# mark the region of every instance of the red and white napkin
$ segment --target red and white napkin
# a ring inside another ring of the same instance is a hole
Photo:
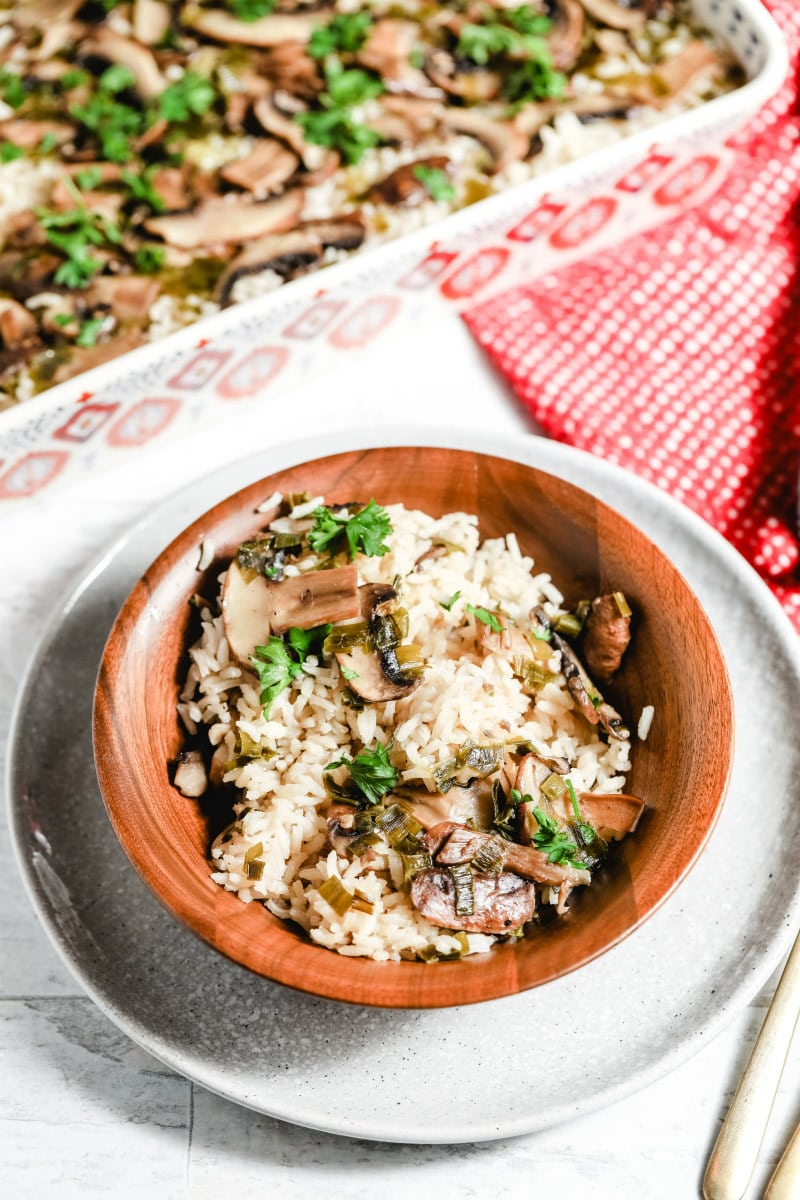
[[[635,471],[691,507],[727,537],[767,581],[800,632],[800,543],[797,525],[797,488],[800,460],[800,113],[798,109],[798,69],[800,65],[800,4],[795,0],[769,0],[768,5],[790,44],[791,71],[778,96],[730,144],[737,149],[737,163],[722,189],[706,204],[665,225],[471,310],[466,319],[471,332],[547,434]]]

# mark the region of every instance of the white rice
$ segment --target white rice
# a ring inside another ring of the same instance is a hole
[[[217,766],[233,763],[223,779],[238,789],[234,823],[212,845],[213,879],[245,902],[262,901],[275,916],[297,922],[315,942],[345,955],[385,960],[411,957],[432,947],[442,956],[464,949],[452,933],[429,925],[412,906],[403,884],[402,860],[392,848],[381,843],[360,858],[341,857],[327,844],[325,766],[345,753],[352,758],[363,748],[392,742],[391,760],[404,784],[424,784],[432,790],[431,769],[450,758],[470,738],[477,742],[516,738],[528,740],[548,754],[569,758],[575,791],[620,792],[629,766],[628,741],[604,741],[578,713],[561,673],[533,698],[525,694],[509,663],[498,654],[484,653],[476,641],[476,620],[465,605],[482,606],[524,621],[535,604],[555,613],[562,599],[548,575],[535,574],[533,560],[523,555],[513,534],[479,543],[476,517],[454,512],[440,519],[392,505],[388,510],[393,530],[385,556],[358,559],[359,582],[390,582],[401,576],[401,603],[410,615],[409,639],[420,644],[428,666],[420,686],[403,700],[367,705],[360,711],[343,704],[344,681],[336,663],[307,658],[302,675],[275,699],[268,718],[262,710],[256,677],[231,657],[222,618],[208,606],[202,610],[202,635],[189,652],[192,662],[178,708],[190,734],[205,724]],[[331,875],[373,911],[352,907],[339,917],[320,895],[319,888]],[[235,765],[243,735],[268,755]],[[487,950],[496,938],[469,933],[469,954]],[[260,879],[249,878],[246,867],[252,857],[264,864]],[[419,559],[435,543],[448,545],[444,556]],[[560,655],[554,650],[548,667],[558,672]],[[461,594],[448,611],[442,604],[457,592]]]

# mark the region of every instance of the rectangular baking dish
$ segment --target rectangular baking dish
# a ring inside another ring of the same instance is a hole
[[[377,339],[413,334],[414,326],[467,310],[470,306],[655,225],[704,200],[720,186],[736,157],[728,141],[778,90],[787,71],[787,52],[781,32],[759,0],[694,0],[698,20],[727,43],[743,68],[748,82],[736,90],[455,213],[435,223],[286,284],[275,291],[227,309],[78,376],[0,414],[0,501],[18,501],[88,470],[97,471],[157,438],[161,440],[214,420],[230,400],[247,401],[331,371]]]

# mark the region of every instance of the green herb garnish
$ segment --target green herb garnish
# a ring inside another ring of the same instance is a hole
[[[454,593],[447,601],[439,601],[440,606],[448,612],[452,610],[454,603],[461,597],[461,591],[459,590]]]
[[[314,59],[324,59],[333,53],[356,53],[363,46],[372,23],[372,16],[366,12],[336,14],[327,25],[313,31],[306,48],[307,53]]]
[[[145,245],[136,249],[133,259],[136,269],[143,274],[158,274],[163,267],[166,259],[166,252],[163,247],[152,245]]]
[[[229,6],[231,10],[238,19],[248,23],[254,22],[272,13],[276,5],[276,0],[230,0]]]
[[[96,317],[87,319],[82,323],[78,334],[75,340],[76,345],[83,347],[91,347],[95,345],[98,337],[106,321],[107,317]]]
[[[470,613],[479,621],[489,626],[493,632],[499,633],[503,631],[505,627],[499,622],[496,616],[484,607],[476,607],[467,602],[466,607],[466,611]]]
[[[293,117],[301,126],[308,141],[331,148],[339,152],[348,164],[358,163],[366,150],[380,142],[380,134],[352,118],[350,109],[382,93],[385,88],[381,80],[358,68],[345,70],[337,58],[330,56],[325,63],[327,89],[318,97],[321,111],[307,111],[296,113]]]
[[[5,164],[20,158],[24,157],[25,152],[22,148],[8,141],[4,141],[0,147],[0,163]]]
[[[113,89],[122,82],[121,71],[130,75],[126,68],[111,67],[98,80],[98,90],[83,103],[71,105],[69,111],[71,116],[98,140],[103,158],[113,162],[127,162],[134,156],[132,140],[143,133],[146,127],[146,117],[144,113],[121,101]],[[104,81],[111,83],[112,87],[105,86]]]
[[[579,848],[564,830],[560,828],[554,818],[550,817],[538,807],[534,807],[533,814],[539,827],[532,837],[533,844],[545,853],[548,862],[560,865],[567,865],[579,870],[586,870],[586,863],[579,858]],[[532,797],[525,795],[522,800],[532,802]]]
[[[122,236],[117,225],[98,214],[91,212],[82,204],[64,212],[53,212],[43,209],[37,210],[37,215],[49,244],[64,254],[66,261],[59,266],[54,275],[54,282],[72,288],[86,287],[93,275],[104,266],[103,261],[91,254],[91,247],[119,243]]]
[[[516,107],[530,101],[563,97],[566,87],[566,76],[554,69],[550,49],[545,37],[551,27],[549,19],[537,13],[528,5],[508,10],[498,10],[491,19],[482,24],[467,23],[461,28],[456,53],[484,67],[491,59],[503,59],[507,70],[501,94]]]
[[[202,115],[208,111],[215,102],[217,94],[211,82],[189,69],[181,78],[168,86],[155,100],[157,116],[171,123],[185,123],[193,117]]]
[[[367,803],[373,805],[379,804],[383,797],[397,785],[398,775],[388,756],[394,742],[390,742],[386,747],[377,742],[375,750],[365,749],[352,760],[346,756],[328,764],[324,770],[329,771],[345,765],[348,769],[353,783],[358,789]]]
[[[419,164],[413,169],[413,174],[424,186],[434,201],[451,201],[455,199],[456,193],[445,172],[441,169]]]
[[[22,77],[6,68],[0,68],[0,94],[5,103],[15,110],[23,105],[27,97]]]
[[[335,553],[346,547],[352,561],[360,550],[366,556],[383,556],[390,549],[382,540],[392,532],[392,527],[386,510],[371,499],[367,505],[350,517],[341,516],[323,505],[313,511],[314,524],[308,536],[311,547],[318,554],[324,551]]]
[[[303,661],[311,655],[322,657],[322,645],[333,627],[329,623],[306,630],[295,627],[290,628],[286,635],[286,640],[299,661]]]
[[[77,185],[82,191],[89,191],[95,189],[98,185],[102,183],[102,170],[97,166],[92,166],[81,170],[77,172],[74,178]]]
[[[277,636],[272,636],[266,645],[254,647],[254,654],[250,656],[250,661],[259,679],[261,689],[260,700],[264,710],[264,715],[268,717],[274,700],[283,691],[288,688],[295,678],[303,673],[303,668],[290,655],[282,638]]]
[[[128,188],[134,198],[148,205],[157,213],[163,212],[166,208],[166,204],[162,196],[156,190],[152,183],[155,167],[151,166],[137,172],[126,170],[121,173],[120,179]]]

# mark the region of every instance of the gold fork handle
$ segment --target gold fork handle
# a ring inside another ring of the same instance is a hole
[[[706,1200],[740,1200],[746,1190],[756,1163],[800,1011],[800,936],[798,936],[784,970],[751,1055],[717,1139],[706,1169],[703,1194]]]
[[[800,1126],[798,1126],[779,1163],[771,1178],[763,1200],[795,1200],[800,1193]]]

